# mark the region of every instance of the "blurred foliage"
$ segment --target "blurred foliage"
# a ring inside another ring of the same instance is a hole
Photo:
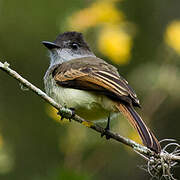
[[[166,138],[173,138],[179,140],[180,77],[180,25],[179,0],[169,1],[158,0],[146,1],[118,0],[96,0],[92,1],[84,0],[55,1],[42,0],[22,1],[0,0],[0,56],[2,60],[8,61],[12,67],[33,83],[43,89],[43,77],[48,65],[47,51],[41,44],[41,40],[54,40],[59,32],[75,30],[82,32],[95,53],[100,57],[117,66],[119,71],[136,91],[142,104],[142,109],[138,111],[159,139]],[[7,180],[19,180],[23,179],[30,180],[70,180],[123,179],[137,179],[149,179],[148,175],[137,167],[144,162],[128,148],[113,141],[100,138],[100,135],[85,127],[76,123],[65,120],[61,121],[55,110],[29,91],[22,91],[18,83],[4,73],[0,71],[0,179]],[[134,140],[140,142],[138,135],[129,125],[125,119],[120,115],[119,120],[112,121],[112,129],[117,132]],[[180,171],[176,170],[175,176],[180,178]]]

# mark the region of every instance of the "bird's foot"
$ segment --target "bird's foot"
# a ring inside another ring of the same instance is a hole
[[[75,109],[73,108],[69,108],[70,111],[71,109],[71,116],[69,117],[68,118],[65,114],[65,112],[62,112],[58,111],[57,114],[60,115],[61,118],[60,119],[61,121],[66,118],[67,119],[68,119],[70,123],[72,118],[73,119],[75,115]]]

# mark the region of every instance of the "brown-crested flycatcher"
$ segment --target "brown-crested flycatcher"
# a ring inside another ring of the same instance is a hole
[[[77,32],[66,32],[59,35],[54,42],[43,41],[42,43],[47,47],[50,52],[50,65],[44,78],[45,88],[47,94],[53,98],[58,103],[67,107],[75,108],[76,114],[88,120],[99,120],[108,118],[107,131],[109,127],[110,114],[116,114],[121,113],[126,116],[129,121],[138,132],[144,145],[158,153],[160,152],[161,148],[159,143],[151,131],[147,127],[139,115],[134,109],[133,106],[140,106],[137,96],[126,80],[118,73],[117,69],[100,58],[96,57],[84,40],[82,34]]]

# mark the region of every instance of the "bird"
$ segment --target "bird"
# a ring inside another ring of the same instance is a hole
[[[120,113],[124,115],[130,123],[137,131],[144,145],[156,153],[160,153],[161,147],[157,139],[152,132],[147,126],[135,109],[135,107],[141,107],[138,97],[127,81],[120,75],[117,68],[95,55],[85,41],[81,32],[72,31],[59,34],[54,42],[46,41],[42,41],[43,45],[49,50],[50,64],[44,77],[44,84],[46,93],[58,103],[66,107],[73,109],[77,115],[89,121],[96,121],[104,119],[109,119],[105,130],[108,131],[110,128],[110,120],[112,115],[116,116]],[[110,137],[106,136],[107,140]]]

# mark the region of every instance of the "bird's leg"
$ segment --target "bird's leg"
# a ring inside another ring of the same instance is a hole
[[[59,111],[56,113],[61,116],[60,120],[63,120],[64,118],[69,119],[70,123],[71,121],[71,120],[75,115],[75,109],[73,108],[68,108],[70,109],[72,113],[71,117],[68,118],[63,115],[65,114]],[[66,107],[65,106],[65,108],[66,108]]]
[[[73,107],[69,108],[71,110],[72,114],[70,118],[69,117],[69,121],[70,123],[72,118],[73,119],[75,115],[75,108],[71,108]]]
[[[107,140],[111,138],[110,136],[106,134],[110,129],[110,116],[109,114],[107,124],[105,129],[103,130],[105,130],[102,134],[101,132],[101,136],[102,138],[105,134]]]

